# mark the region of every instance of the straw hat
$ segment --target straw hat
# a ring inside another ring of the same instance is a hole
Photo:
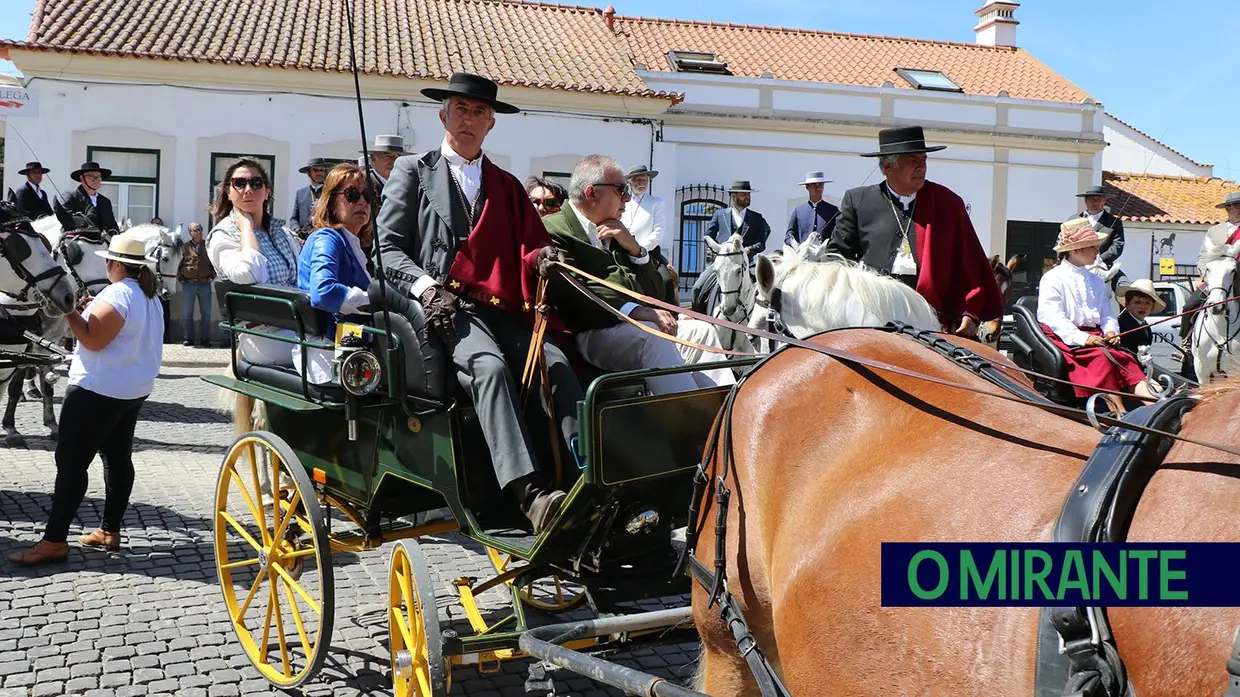
[[[1075,218],[1062,223],[1057,245],[1053,248],[1056,253],[1066,252],[1100,245],[1103,241],[1087,218]]]
[[[1154,307],[1153,314],[1157,314],[1161,312],[1166,308],[1166,304],[1158,294],[1155,289],[1151,280],[1147,279],[1139,279],[1128,285],[1121,285],[1116,288],[1116,297],[1121,307],[1125,306],[1126,295],[1130,292],[1137,292],[1147,296],[1154,301]]]
[[[114,260],[129,265],[150,265],[151,261],[146,256],[144,243],[136,237],[126,233],[122,233],[111,238],[108,249],[104,251],[94,251],[95,254],[106,259]]]

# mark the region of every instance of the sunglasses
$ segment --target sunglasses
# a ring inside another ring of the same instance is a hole
[[[266,185],[265,181],[262,177],[257,176],[248,178],[240,177],[235,177],[230,180],[231,186],[238,191],[244,191],[247,185],[250,189],[255,191],[262,190]]]
[[[561,207],[558,198],[548,198],[544,199],[536,198],[531,198],[531,202],[535,205],[543,205],[546,207],[550,208]]]
[[[343,195],[348,203],[353,204],[357,203],[364,197],[369,204],[372,200],[371,196],[368,192],[360,190],[354,187],[350,187],[345,190],[335,192],[336,195]]]
[[[629,194],[630,192],[629,184],[627,182],[623,183],[615,183],[601,182],[594,185],[599,186],[613,187],[617,190],[618,195],[622,197]]]

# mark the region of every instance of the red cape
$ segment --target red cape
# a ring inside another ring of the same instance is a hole
[[[964,316],[969,316],[979,322],[1000,318],[1004,311],[1002,297],[989,261],[978,239],[962,199],[948,188],[928,180],[917,194],[914,215],[919,263],[919,274],[916,290],[937,310],[946,330],[954,330]]]
[[[467,239],[458,249],[448,274],[448,287],[454,293],[523,317],[532,324],[539,277],[535,263],[540,249],[554,244],[519,181],[484,157],[482,167],[487,196],[482,209]],[[548,310],[548,331],[559,333],[568,331],[553,311]]]

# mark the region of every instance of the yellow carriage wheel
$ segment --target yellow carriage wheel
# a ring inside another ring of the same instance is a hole
[[[311,480],[290,447],[276,435],[258,430],[238,437],[226,454],[217,483],[214,518],[214,545],[218,575],[231,623],[248,658],[268,681],[281,688],[297,687],[315,675],[324,661],[332,633],[334,592],[330,550],[321,510]],[[271,491],[264,493],[259,471],[267,473]]]
[[[577,606],[585,597],[584,592],[569,589],[557,574],[552,573],[550,576],[539,579],[521,586],[518,591],[519,598],[524,603],[541,611],[554,613],[567,611]],[[508,571],[513,559],[509,554],[487,545],[487,555],[498,574]],[[510,579],[506,584],[512,586],[515,581]]]
[[[389,573],[389,640],[392,677],[395,697],[442,697],[447,695],[450,684],[450,668],[444,660],[442,652],[442,640],[431,572],[416,541],[406,540],[395,544],[391,558]]]

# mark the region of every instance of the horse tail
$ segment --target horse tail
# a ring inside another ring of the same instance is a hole
[[[264,427],[267,419],[265,403],[259,402],[252,397],[229,389],[221,388],[217,395],[217,408],[223,412],[231,412],[235,433],[238,435]],[[225,370],[224,376],[231,378],[235,377],[230,364]]]

